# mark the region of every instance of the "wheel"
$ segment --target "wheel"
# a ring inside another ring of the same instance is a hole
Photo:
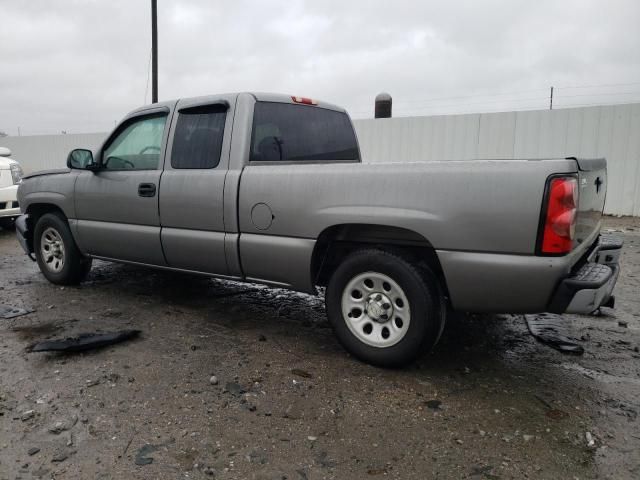
[[[427,268],[418,269],[402,256],[383,250],[369,249],[355,252],[348,256],[332,275],[326,290],[326,305],[328,318],[339,340],[346,350],[364,362],[383,367],[399,367],[413,361],[423,352],[433,347],[437,342],[444,326],[446,310],[443,296],[435,275]]]
[[[72,236],[67,222],[63,215],[56,213],[48,213],[38,219],[34,233],[34,250],[39,267],[44,276],[51,282],[55,284],[68,285],[80,283],[90,271],[92,259],[83,256],[78,249]]]
[[[13,230],[15,225],[15,220],[12,218],[0,218],[0,228],[6,230]]]

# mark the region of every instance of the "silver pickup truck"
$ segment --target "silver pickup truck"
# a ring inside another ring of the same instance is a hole
[[[16,223],[18,239],[48,280],[57,284],[79,283],[88,274],[93,258],[271,285],[311,293],[325,286],[327,315],[341,343],[356,357],[377,365],[393,366],[407,363],[438,342],[448,309],[472,312],[592,312],[602,305],[613,306],[612,290],[617,279],[621,240],[599,234],[607,181],[605,159],[576,159],[449,161],[425,163],[363,164],[351,120],[343,108],[306,98],[260,93],[240,93],[184,99],[146,106],[130,113],[115,129],[96,153],[81,149],[70,152],[67,170],[33,173],[19,187],[18,198],[23,214]]]

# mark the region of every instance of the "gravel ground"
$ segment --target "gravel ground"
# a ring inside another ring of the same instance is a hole
[[[12,232],[0,231],[0,303],[33,310],[32,314],[0,321],[0,479],[36,478],[155,479],[202,478],[235,479],[357,479],[361,478],[440,479],[537,479],[640,478],[640,315],[640,219],[609,218],[606,226],[621,231],[626,241],[615,310],[604,309],[600,317],[566,316],[569,329],[585,348],[584,356],[566,356],[536,341],[528,332],[521,316],[451,316],[441,343],[412,367],[401,370],[381,370],[351,359],[337,343],[325,318],[322,298],[267,288],[96,262],[87,282],[78,287],[61,288],[48,283],[20,249]],[[36,340],[133,328],[143,330],[140,339],[83,354],[26,353],[25,347]]]

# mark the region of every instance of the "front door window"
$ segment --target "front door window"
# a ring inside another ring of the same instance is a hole
[[[104,150],[102,158],[102,167],[107,170],[156,170],[159,164],[162,141],[167,115],[161,114],[133,120],[124,126]]]

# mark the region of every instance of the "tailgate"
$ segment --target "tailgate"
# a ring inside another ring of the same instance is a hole
[[[578,168],[578,180],[579,190],[578,209],[575,236],[575,241],[579,244],[587,240],[594,230],[599,230],[601,225],[601,219],[605,203],[607,184],[606,158],[589,159],[573,158],[577,162]]]

